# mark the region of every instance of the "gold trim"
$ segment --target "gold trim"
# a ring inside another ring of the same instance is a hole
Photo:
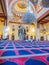
[[[19,8],[21,8],[23,9],[26,8],[27,6],[26,6],[26,2],[23,2],[23,1],[19,2],[17,4]],[[22,4],[22,5],[21,5]],[[24,4],[24,5],[23,4]],[[22,6],[23,5],[23,6]]]

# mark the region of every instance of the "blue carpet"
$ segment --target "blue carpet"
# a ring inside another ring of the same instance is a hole
[[[1,55],[4,56],[15,56],[16,55],[14,51],[6,51]]]
[[[7,61],[1,64],[0,65],[18,65],[18,64],[13,62]]]
[[[14,42],[15,46],[19,46],[18,43]]]
[[[38,46],[41,47],[46,47],[44,46]]]
[[[18,46],[20,47],[15,47],[18,48],[24,48],[22,47]]]
[[[33,47],[25,46],[25,48],[31,48]]]
[[[15,47],[8,47],[5,49],[13,49]]]
[[[3,45],[0,46],[6,46],[7,42],[5,44],[5,41]]]
[[[32,46],[32,48],[40,48],[37,46]]]
[[[44,51],[45,51],[49,53],[49,50],[47,49],[40,49]]]
[[[25,63],[24,65],[47,65],[45,63],[39,60],[32,59],[28,59]]]
[[[0,41],[0,45],[1,44],[4,42]]]
[[[22,55],[26,55],[31,54],[31,53],[25,50],[19,50],[19,54]]]
[[[5,47],[0,47],[0,49],[3,49]]]
[[[39,50],[33,49],[32,49],[31,51],[37,54],[38,54],[45,53]]]
[[[9,43],[8,47],[9,46],[13,46],[12,43]]]
[[[49,57],[48,57],[46,59],[49,63]]]

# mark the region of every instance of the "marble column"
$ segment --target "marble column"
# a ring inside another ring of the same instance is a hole
[[[7,19],[5,19],[4,22],[3,34],[3,39],[7,39],[7,31],[8,33],[7,28]]]
[[[37,41],[40,40],[40,24],[36,22],[36,39]]]
[[[46,40],[46,34],[44,34],[44,40]]]

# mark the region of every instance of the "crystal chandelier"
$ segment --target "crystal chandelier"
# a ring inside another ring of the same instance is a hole
[[[38,3],[38,0],[32,0],[32,2],[34,5]]]
[[[28,2],[27,6],[27,10],[26,11],[23,15],[22,17],[22,21],[25,23],[30,24],[36,21],[36,18],[34,14],[31,10],[30,8],[30,4],[29,0],[26,2]]]

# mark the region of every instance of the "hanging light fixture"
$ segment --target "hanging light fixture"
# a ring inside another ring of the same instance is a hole
[[[28,2],[27,6],[27,10],[26,11],[23,15],[22,17],[22,21],[25,23],[30,24],[36,21],[36,18],[34,14],[31,10],[30,8],[30,4],[29,0],[26,2]]]
[[[38,3],[38,0],[32,0],[32,2],[34,5]]]
[[[49,0],[42,0],[41,2],[42,6],[47,8],[48,6],[49,8]]]

